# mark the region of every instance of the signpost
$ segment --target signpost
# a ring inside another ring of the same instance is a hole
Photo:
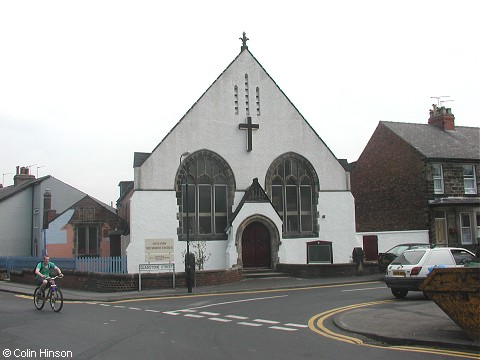
[[[154,264],[148,263],[150,264],[139,264],[139,291],[141,291],[141,273],[144,272],[149,272],[153,271],[157,272],[172,271],[173,280],[172,278],[173,286],[174,289],[175,287],[175,265],[174,263],[160,264]]]
[[[146,264],[139,264],[139,291],[141,291],[141,272],[159,272],[172,271],[173,275],[173,288],[175,288],[175,267],[173,262],[174,260],[174,239],[145,239],[145,260]]]

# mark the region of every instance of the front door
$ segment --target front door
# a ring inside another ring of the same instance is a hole
[[[375,235],[364,235],[363,238],[363,248],[365,256],[365,260],[368,261],[373,261],[377,260],[378,256],[378,237]]]
[[[266,226],[258,222],[253,222],[246,227],[242,235],[242,257],[243,267],[271,267],[271,261],[270,234]]]

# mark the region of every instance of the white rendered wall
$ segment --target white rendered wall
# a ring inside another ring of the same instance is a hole
[[[348,188],[347,173],[328,148],[248,51],[243,51],[173,129],[159,144],[141,166],[134,169],[134,183],[135,193],[131,200],[131,242],[127,249],[129,272],[138,272],[138,263],[144,260],[144,240],[148,238],[173,238],[175,242],[175,262],[178,269],[182,263],[181,254],[186,244],[178,241],[177,231],[178,221],[176,217],[178,212],[175,195],[175,177],[177,173],[181,154],[206,149],[215,152],[227,162],[234,174],[236,186],[235,208],[254,178],[258,178],[260,184],[265,190],[265,178],[268,168],[277,157],[288,152],[294,152],[306,158],[314,167],[319,179],[320,190],[319,211],[326,216],[324,220],[320,219],[320,238],[283,240],[279,250],[280,261],[290,263],[306,263],[305,245],[307,241],[320,240],[333,241],[334,262],[347,262],[353,248],[358,245],[355,234],[353,198]],[[251,209],[249,215],[245,213],[236,219],[228,241],[208,242],[208,251],[213,254],[207,265],[209,269],[229,267],[236,264],[237,258],[235,243],[236,230],[244,217],[254,214]],[[253,132],[253,149],[250,153],[246,151],[247,132],[239,129],[239,123],[246,123],[245,94],[244,86],[246,72],[249,80],[250,112],[252,122],[259,125],[259,129]],[[266,213],[281,230],[276,212],[259,207],[258,211]],[[261,116],[256,116],[255,93],[258,86],[260,90]],[[238,86],[238,103],[239,115],[234,114],[234,85]]]
[[[237,234],[239,226],[246,220],[255,216],[262,216],[269,219],[274,224],[281,238],[282,230],[282,221],[270,203],[245,203],[244,205],[234,220],[229,235],[229,240],[227,256],[228,260],[228,267],[231,267],[237,264],[238,254],[238,250],[236,244]]]
[[[0,254],[3,256],[29,256],[31,253],[32,209],[32,190],[30,188],[0,202]]]
[[[173,189],[175,177],[179,164],[180,155],[187,151],[192,152],[202,149],[207,149],[217,153],[225,159],[232,168],[235,175],[237,190],[245,190],[252,182],[253,178],[258,178],[260,184],[264,187],[266,173],[273,160],[282,154],[293,151],[300,154],[312,163],[318,174],[321,190],[346,190],[346,174],[344,169],[314,131],[310,127],[274,83],[258,65],[248,52],[244,51],[233,65],[231,65],[157,147],[143,164],[140,171],[135,172],[135,189]],[[250,153],[246,151],[246,131],[238,129],[238,125],[245,122],[244,87],[246,68],[256,70],[248,72],[249,78],[252,121],[261,127],[253,132],[253,149]],[[261,93],[261,116],[255,115],[255,89],[258,85]],[[235,84],[239,89],[239,115],[235,115],[233,104],[233,88]]]

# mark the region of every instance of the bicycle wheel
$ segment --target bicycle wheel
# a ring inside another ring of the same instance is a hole
[[[60,289],[58,288],[57,287],[55,291],[50,290],[50,303],[51,307],[55,312],[59,312],[62,309],[63,305],[63,295]]]
[[[40,291],[40,286],[39,286],[35,289],[33,297],[34,301],[34,306],[35,304],[36,309],[40,310],[44,307],[45,301],[45,295],[44,291]]]

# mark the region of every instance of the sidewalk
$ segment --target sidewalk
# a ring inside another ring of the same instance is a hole
[[[427,346],[471,351],[480,353],[480,343],[473,342],[466,335],[436,304],[412,293],[408,295],[406,299],[347,311],[336,315],[333,323],[342,330],[362,335],[394,345],[423,345]],[[81,291],[62,288],[64,299],[71,301],[87,301],[106,302],[147,298],[240,292],[287,289],[352,283],[373,282],[377,281],[383,285],[382,274],[353,277],[339,277],[308,279],[286,278],[246,279],[238,283],[203,287],[193,287],[193,294],[188,294],[186,288],[150,290],[128,292],[106,293]],[[33,295],[35,286],[15,283],[8,281],[0,281],[0,291],[29,295]]]

